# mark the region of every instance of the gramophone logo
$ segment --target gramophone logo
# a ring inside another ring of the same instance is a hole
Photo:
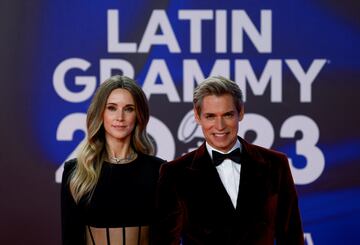
[[[177,134],[178,140],[184,143],[188,143],[194,140],[195,139],[197,140],[197,144],[196,142],[197,147],[191,148],[188,149],[188,152],[194,150],[203,143],[204,139],[203,134],[201,128],[197,123],[195,119],[193,110],[190,110],[184,117],[180,123]]]

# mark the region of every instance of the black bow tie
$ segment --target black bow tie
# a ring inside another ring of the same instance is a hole
[[[216,151],[212,151],[213,162],[215,166],[217,166],[221,164],[224,160],[228,158],[237,163],[240,164],[240,148],[238,148],[227,154],[223,154]]]

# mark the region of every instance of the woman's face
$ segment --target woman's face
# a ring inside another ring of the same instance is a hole
[[[136,112],[135,103],[133,98],[131,94],[125,89],[119,88],[113,90],[108,97],[103,115],[103,119],[105,132],[105,137],[107,142],[113,141],[130,142],[132,132],[134,129],[136,122]]]

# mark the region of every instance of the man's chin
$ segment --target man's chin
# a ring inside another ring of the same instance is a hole
[[[230,144],[228,143],[219,144],[218,141],[215,145],[214,143],[212,147],[216,149],[216,150],[223,151],[227,151],[228,148],[230,148]]]

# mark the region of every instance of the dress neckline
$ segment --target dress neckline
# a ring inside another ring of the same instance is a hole
[[[136,165],[139,161],[139,159],[141,155],[139,153],[136,158],[132,161],[127,163],[123,163],[119,164],[110,162],[108,161],[104,161],[104,166],[117,167],[123,167]]]

